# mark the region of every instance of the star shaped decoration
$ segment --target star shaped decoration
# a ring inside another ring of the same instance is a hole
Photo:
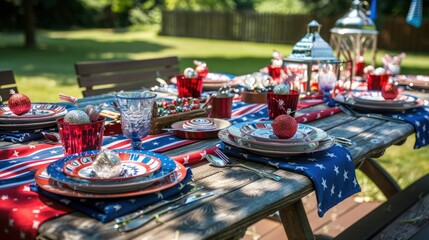
[[[33,220],[33,223],[32,228],[37,230],[39,226],[40,222],[40,221]]]
[[[334,166],[334,171],[336,174],[337,176],[340,172],[339,171],[339,167],[335,165]]]
[[[136,202],[136,199],[129,199],[128,201],[132,203],[132,204]]]
[[[352,160],[350,155],[348,153],[346,156],[349,162],[350,161],[351,163]]]
[[[349,179],[348,175],[348,171],[344,170],[344,175],[343,173],[344,181],[347,179]]]
[[[337,156],[333,153],[328,153],[330,152],[326,153],[326,156],[332,158],[336,158]]]
[[[326,179],[322,178],[322,185],[324,190],[328,188],[327,185]]]
[[[206,158],[207,157],[207,153],[205,150],[202,152],[200,152],[201,158],[200,160],[202,160]]]
[[[112,207],[116,210],[114,211],[118,211],[122,208],[121,205],[117,204]]]
[[[307,117],[304,117],[303,120],[303,122],[307,122],[308,121]]]
[[[182,190],[186,185],[182,183],[179,184],[179,189]]]
[[[10,218],[9,217],[8,222],[10,227],[13,227],[14,221],[14,219]]]
[[[1,200],[4,200],[2,201],[9,199],[8,195],[2,195]]]
[[[15,150],[14,151],[13,156],[15,157],[19,157],[19,151]]]
[[[170,141],[174,141],[176,139],[174,138],[169,138]]]
[[[157,197],[159,199],[163,199],[163,194],[160,192],[158,192]]]
[[[295,162],[288,162],[288,164],[293,165],[297,165],[297,163]]]
[[[357,184],[357,179],[355,177],[353,181],[354,187],[356,187],[358,183]]]
[[[315,167],[321,168],[320,169],[320,170],[327,169],[322,165],[324,164],[317,164],[316,162]]]
[[[66,199],[60,199],[60,203],[61,202],[66,205],[68,205],[71,201],[72,200]]]
[[[39,156],[34,156],[33,159],[39,159],[41,157]]]
[[[31,190],[29,186],[27,185],[25,185],[22,190],[24,192],[30,192]]]
[[[248,154],[243,153],[242,156],[246,159],[248,159]]]
[[[243,117],[242,120],[243,121],[247,121],[247,117]]]
[[[321,205],[321,203],[319,203],[318,206],[318,211],[321,212],[322,212]]]
[[[335,194],[335,185],[332,185],[330,192],[331,192],[331,196]]]
[[[58,152],[55,150],[51,150],[50,153],[52,154],[56,154]]]
[[[189,162],[190,156],[188,155],[187,154],[184,158],[183,156],[184,164],[188,164]]]
[[[35,149],[36,147],[36,145],[29,145],[30,150],[31,149]]]
[[[419,127],[420,127],[420,122],[416,120],[415,123],[416,126]]]
[[[279,162],[275,163],[270,161],[268,161],[268,165],[273,166],[277,168],[279,168]]]
[[[153,142],[154,147],[155,146],[159,145],[159,143],[155,141],[156,142]]]
[[[298,166],[294,169],[297,170],[305,171],[304,170],[308,168],[303,166],[302,166]]]
[[[18,162],[16,160],[12,160],[8,162],[12,164]]]
[[[307,160],[313,162],[318,160],[315,158],[308,158]]]
[[[342,191],[340,191],[338,195],[338,198],[342,198]]]
[[[319,113],[317,113],[316,119],[317,119],[321,118],[321,114]]]

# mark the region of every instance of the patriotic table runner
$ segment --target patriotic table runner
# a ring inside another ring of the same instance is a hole
[[[25,146],[12,149],[0,150],[0,206],[0,226],[3,226],[3,231],[6,237],[12,239],[35,239],[39,225],[50,218],[60,216],[73,210],[57,202],[40,195],[30,190],[29,183],[33,182],[35,169],[36,170],[62,157],[63,157],[61,145],[57,144],[30,144]],[[260,104],[248,104],[237,101],[233,105],[232,123],[266,119],[268,115],[266,105]],[[158,152],[162,152],[195,142],[197,140],[180,139],[170,134],[163,134],[159,135],[151,135],[144,139],[147,150]],[[205,159],[205,154],[212,154],[215,148],[209,148],[173,157],[174,160],[186,164],[197,162]],[[131,148],[130,141],[122,135],[115,136],[106,136],[103,140],[103,146],[110,149],[127,149]],[[305,115],[301,117],[303,121],[308,121],[332,114],[330,110],[329,113],[321,114]],[[312,106],[322,102],[314,100],[298,104],[298,108],[302,108]]]

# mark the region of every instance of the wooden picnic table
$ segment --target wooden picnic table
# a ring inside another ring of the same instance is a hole
[[[246,164],[277,174],[283,177],[282,181],[276,182],[259,176],[251,172],[237,168],[218,168],[210,166],[205,160],[191,165],[194,176],[195,184],[203,186],[207,189],[218,191],[216,195],[162,216],[163,224],[158,224],[155,220],[136,230],[122,234],[117,233],[113,228],[113,222],[104,224],[79,212],[74,212],[46,221],[40,225],[38,230],[41,239],[64,239],[72,237],[76,239],[233,239],[242,237],[247,227],[272,214],[279,211],[284,227],[289,239],[314,239],[301,199],[314,190],[313,185],[308,177],[295,173],[252,162],[246,162]],[[350,117],[342,112],[328,117],[308,123],[324,130],[334,136],[339,136],[351,139],[354,143],[348,149],[352,155],[356,168],[363,166],[364,172],[370,175],[379,176],[379,169],[366,159],[380,156],[389,146],[402,143],[414,132],[413,126],[406,123],[397,123],[374,119]],[[170,156],[174,156],[196,150],[211,147],[218,143],[219,139],[201,141],[162,153]],[[391,194],[397,190],[388,180],[382,179],[380,183],[384,193]],[[322,104],[304,109],[297,114],[328,108]],[[20,144],[1,142],[0,147],[5,148],[13,148]]]

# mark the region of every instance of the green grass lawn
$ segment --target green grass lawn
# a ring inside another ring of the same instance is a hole
[[[0,33],[0,69],[8,68],[14,70],[19,90],[29,96],[33,101],[42,102],[58,101],[58,93],[62,92],[73,96],[82,97],[80,90],[77,86],[73,63],[79,61],[121,59],[140,59],[174,55],[179,57],[182,70],[186,67],[192,66],[192,60],[197,59],[206,61],[210,70],[214,72],[225,72],[236,75],[251,73],[269,64],[273,49],[277,50],[286,55],[291,52],[292,45],[250,43],[244,42],[158,36],[154,30],[131,31],[104,29],[97,29],[93,30],[55,31],[39,30],[37,34],[38,47],[34,49],[23,48],[23,35],[18,33]],[[426,162],[429,155],[429,146],[419,150],[412,150],[413,137],[409,138],[406,145],[391,147],[379,161],[390,171],[403,187],[408,185],[421,175],[429,172],[429,166]],[[415,53],[407,52],[407,56],[402,63],[402,74],[422,74],[429,75],[429,53]],[[374,198],[379,198],[379,193],[371,183],[361,175],[358,175],[364,192]],[[387,51],[379,49],[377,55],[377,66],[381,66],[381,56],[385,54],[398,54],[397,51]]]

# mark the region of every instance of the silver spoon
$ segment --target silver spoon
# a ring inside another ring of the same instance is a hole
[[[213,155],[207,154],[206,158],[213,166],[220,167],[242,167],[252,171],[258,174],[259,176],[271,179],[276,181],[280,181],[282,178],[281,176],[271,173],[261,170],[255,168],[239,163],[227,163],[218,157]]]

